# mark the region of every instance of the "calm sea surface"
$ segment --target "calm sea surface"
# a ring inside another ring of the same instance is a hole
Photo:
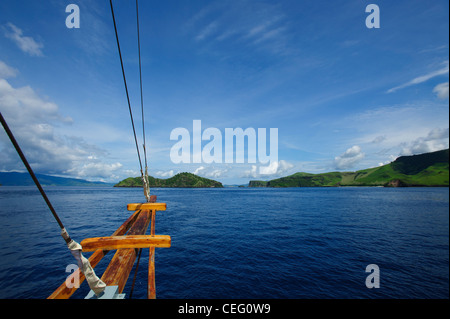
[[[296,188],[278,189],[227,188],[223,189],[151,189],[158,197],[158,201],[167,203],[167,211],[157,213],[156,234],[172,236],[172,248],[156,250],[156,280],[157,298],[422,298],[449,298],[449,188]],[[46,298],[67,278],[66,266],[76,263],[59,234],[59,228],[35,187],[6,187],[0,188],[0,298]],[[79,242],[85,238],[111,235],[132,213],[126,210],[127,203],[143,201],[142,189],[46,187],[46,193],[72,237]],[[146,298],[148,253],[146,248],[142,254],[134,291],[133,298]],[[377,264],[380,270],[380,288],[368,289],[365,284],[368,275],[365,271],[368,264]],[[100,277],[114,253],[109,253],[95,269]],[[89,291],[84,282],[73,298],[83,298]],[[133,269],[124,292],[129,293],[134,272]]]

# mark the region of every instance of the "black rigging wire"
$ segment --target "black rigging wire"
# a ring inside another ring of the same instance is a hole
[[[113,7],[112,0],[110,0],[110,4],[113,21],[116,38],[121,65],[123,77],[126,93],[129,110],[132,126],[138,157],[141,171],[141,174],[143,174],[142,162],[141,160],[137,139],[136,134],[133,117],[132,112],[130,100],[128,91],[126,79],[121,51],[119,41],[117,29],[115,19],[114,11]]]
[[[7,134],[24,164],[33,180],[40,192],[46,203],[53,215],[62,230],[64,226],[61,221],[52,205],[42,187],[33,171],[21,149],[14,136],[7,124],[1,112],[0,113],[0,120]],[[70,242],[70,238],[65,241]]]
[[[145,163],[145,167],[147,168],[146,144],[145,133],[144,115],[143,96],[142,76],[141,63],[141,58],[140,39],[139,18],[138,0],[136,0],[136,10],[137,30],[138,50],[139,62],[139,66],[140,86],[141,108],[142,118],[143,140],[144,159]]]
[[[146,153],[145,130],[144,117],[143,94],[142,77],[141,62],[141,56],[140,41],[139,18],[138,0],[136,0],[136,10],[137,32],[138,47],[139,65],[140,87],[141,109],[142,119],[143,141],[144,159],[145,163],[146,173],[147,175],[147,158]],[[132,284],[130,293],[129,298],[132,299],[135,283],[142,251],[142,249],[139,249],[139,253]]]
[[[142,250],[144,249],[140,248],[137,262],[135,269],[135,271],[132,283],[129,296],[129,299],[132,299],[133,292],[134,290],[135,282],[137,275],[139,264],[141,256]]]

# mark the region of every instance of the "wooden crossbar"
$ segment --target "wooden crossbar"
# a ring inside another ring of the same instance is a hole
[[[166,209],[166,203],[131,203],[127,205],[127,209],[128,211],[143,210],[148,210],[165,211]]]
[[[102,276],[101,280],[107,285],[115,285],[119,286],[119,293],[122,293],[123,290],[136,258],[136,254],[137,250],[133,248],[126,248],[122,249],[118,249]],[[142,210],[137,219],[129,231],[127,235],[144,235],[150,222],[150,211],[146,210]]]
[[[87,252],[97,250],[97,249],[110,250],[126,248],[148,248],[152,247],[163,248],[169,248],[171,245],[171,237],[167,235],[132,235],[128,236],[115,236],[105,237],[89,238],[85,239],[80,243],[83,248],[83,252]]]

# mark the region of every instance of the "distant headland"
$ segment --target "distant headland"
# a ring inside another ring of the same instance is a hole
[[[42,186],[87,186],[91,187],[98,186],[113,186],[109,183],[95,181],[94,182],[81,179],[61,177],[43,174],[36,174],[36,176]],[[0,172],[0,185],[7,186],[35,186],[35,184],[28,172],[24,173],[20,172]]]
[[[373,186],[396,187],[449,187],[449,149],[439,151],[410,156],[402,156],[398,158],[392,163],[378,167],[361,170],[354,172],[333,172],[317,174],[313,174],[300,172],[289,176],[267,181],[249,181],[249,187],[328,187],[351,186]]]

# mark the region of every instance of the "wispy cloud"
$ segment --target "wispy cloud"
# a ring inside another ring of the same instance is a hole
[[[228,41],[267,50],[273,53],[280,53],[287,45],[288,22],[286,17],[276,5],[265,3],[258,3],[243,1],[231,6],[216,2],[204,8],[190,20],[187,24],[197,42],[204,41],[211,43],[221,43]]]
[[[439,45],[441,46],[437,46],[421,50],[419,53],[428,53],[433,52],[431,53],[437,52],[441,52],[445,50],[448,50],[448,45]]]
[[[3,79],[14,77],[18,74],[18,70],[7,65],[2,61],[0,61],[0,78],[5,78]]]
[[[276,15],[267,21],[258,24],[251,28],[248,32],[247,36],[255,38],[257,42],[263,41],[263,39],[267,39],[279,33],[286,28],[282,27],[278,27],[279,23],[283,24],[283,15]]]
[[[110,26],[104,21],[102,6],[98,2],[79,3],[82,14],[82,19],[83,27],[72,33],[75,41],[78,46],[87,53],[93,55],[103,55],[106,53],[110,52],[111,44],[108,40],[108,34],[112,35]]]
[[[198,41],[199,41],[203,40],[209,36],[216,30],[218,26],[218,22],[217,21],[213,21],[201,30],[199,34],[194,38]]]
[[[387,93],[392,93],[396,91],[404,88],[422,83],[427,81],[435,77],[449,73],[449,61],[446,61],[442,64],[446,65],[443,68],[436,70],[424,75],[415,78],[399,86],[392,88],[387,91]]]
[[[45,46],[41,43],[36,41],[31,37],[23,35],[23,31],[12,23],[8,22],[3,28],[5,36],[10,39],[24,52],[32,56],[43,56],[42,48]]]
[[[372,143],[377,144],[379,144],[386,140],[386,136],[384,135],[380,135],[376,137],[375,137],[372,142]]]

